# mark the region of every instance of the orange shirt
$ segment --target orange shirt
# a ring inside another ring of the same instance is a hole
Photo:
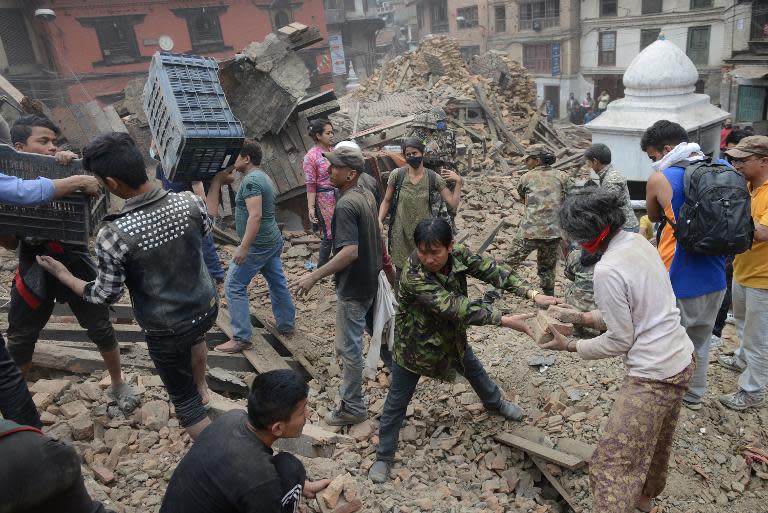
[[[658,251],[663,262],[668,272],[669,272],[675,252],[676,246],[676,240],[672,226],[668,222],[663,228],[660,240],[658,244]],[[671,203],[664,210],[666,218],[674,223],[676,221]]]
[[[768,241],[759,242],[754,240],[751,249],[735,257],[733,265],[734,273],[734,279],[743,286],[751,288],[768,289]],[[753,219],[756,226],[760,224],[768,227],[768,181],[753,191],[750,186],[751,198],[751,207]]]

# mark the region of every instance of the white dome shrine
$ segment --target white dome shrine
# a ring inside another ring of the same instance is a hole
[[[696,67],[687,55],[676,44],[664,39],[659,39],[647,47],[634,58],[625,72],[623,78],[626,96],[662,96],[694,93],[699,76]]]

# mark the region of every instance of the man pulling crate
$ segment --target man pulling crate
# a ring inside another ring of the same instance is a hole
[[[63,264],[71,273],[88,282],[96,277],[96,267],[85,247],[67,244],[56,241],[25,238],[20,241],[18,250],[19,264],[11,291],[11,300],[8,318],[8,350],[23,374],[27,373],[32,363],[34,348],[41,332],[51,317],[55,302],[68,303],[81,326],[87,330],[88,337],[97,345],[111,378],[111,385],[106,392],[124,413],[129,413],[137,407],[140,401],[133,388],[124,382],[121,370],[119,349],[107,306],[88,303],[82,297],[75,295],[52,276],[46,273],[36,262],[36,257],[40,255],[50,256]],[[19,117],[11,128],[11,140],[17,151],[54,156],[60,164],[68,164],[78,156],[72,152],[58,150],[59,128],[47,118],[33,115]],[[74,182],[82,182],[78,188],[92,195],[99,193],[99,183],[92,177],[80,176]]]

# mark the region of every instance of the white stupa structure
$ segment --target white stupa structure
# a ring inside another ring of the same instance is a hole
[[[604,143],[611,149],[613,165],[630,181],[645,182],[652,172],[650,158],[640,149],[640,140],[644,131],[656,121],[664,119],[678,123],[688,131],[691,142],[697,142],[706,154],[718,157],[721,124],[730,114],[711,104],[709,95],[695,93],[695,85],[699,78],[697,69],[687,55],[675,44],[665,39],[660,39],[647,47],[633,59],[623,76],[626,97],[609,103],[606,111],[585,126],[591,131],[593,143]]]

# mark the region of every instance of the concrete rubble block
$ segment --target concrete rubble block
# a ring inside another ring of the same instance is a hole
[[[552,318],[564,323],[578,323],[582,312],[579,312],[569,308],[565,308],[559,305],[550,305],[547,310],[547,315]]]
[[[560,333],[566,336],[571,336],[573,333],[573,324],[560,321],[548,315],[544,311],[539,311],[535,317],[526,321],[533,332],[535,342],[539,345],[552,341],[554,337],[549,330],[554,328]]]
[[[104,442],[107,447],[111,449],[118,443],[128,444],[133,435],[133,431],[130,426],[120,426],[119,428],[113,429],[107,429],[104,433]]]
[[[351,479],[351,475],[347,473],[335,477],[327,487],[320,494],[320,499],[323,500],[325,505],[330,508],[335,509],[343,492],[346,481]]]
[[[68,390],[71,386],[72,382],[68,380],[62,379],[46,380],[48,379],[40,379],[30,387],[30,390],[33,394],[38,393],[49,393],[53,395],[54,400],[58,399],[64,391]]]
[[[375,432],[376,428],[374,421],[369,419],[361,423],[352,426],[347,434],[359,442],[365,440],[369,439]]]
[[[53,402],[55,398],[53,393],[49,392],[38,392],[34,394],[32,399],[35,405],[38,409],[43,410],[47,409]]]
[[[101,398],[102,394],[101,388],[98,383],[92,382],[88,382],[80,385],[77,389],[78,396],[82,399],[93,402],[97,401]]]
[[[80,400],[75,400],[62,405],[61,406],[61,414],[67,418],[72,419],[80,415],[88,413],[88,409],[86,405]]]
[[[69,421],[69,423],[72,429],[72,435],[74,439],[79,441],[92,439],[94,434],[94,424],[88,412],[81,414]]]
[[[105,463],[108,469],[113,470],[117,467],[121,456],[125,453],[127,449],[127,444],[120,442],[116,442],[113,446]]]
[[[356,441],[352,437],[336,433],[332,433],[316,425],[308,424],[305,425],[301,436],[297,438],[285,438],[278,440],[275,445],[278,449],[306,457],[312,458],[319,457],[330,458],[339,446],[347,445],[352,446]]]
[[[114,473],[110,470],[100,465],[94,465],[91,469],[93,472],[95,479],[99,482],[105,485],[110,485],[115,481],[115,477]]]
[[[144,404],[141,409],[141,413],[142,425],[151,430],[158,430],[168,425],[170,414],[168,403],[160,400],[155,400]]]

